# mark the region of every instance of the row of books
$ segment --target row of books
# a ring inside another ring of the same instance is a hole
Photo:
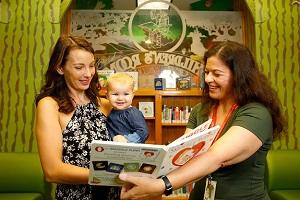
[[[182,107],[174,106],[168,107],[167,105],[163,105],[162,112],[162,122],[165,123],[187,123],[188,121],[189,116],[192,109],[193,108],[188,106]]]

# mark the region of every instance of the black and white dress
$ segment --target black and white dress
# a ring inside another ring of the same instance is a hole
[[[63,162],[82,167],[89,168],[90,148],[92,139],[103,140],[111,140],[106,127],[106,116],[98,110],[95,104],[91,103],[83,105],[77,105],[74,113],[70,121],[67,126],[63,132]],[[95,199],[116,200],[120,199],[120,188],[115,187],[93,186],[88,185],[84,184],[79,185],[63,184],[58,184],[56,190],[56,199],[61,200],[90,200]]]

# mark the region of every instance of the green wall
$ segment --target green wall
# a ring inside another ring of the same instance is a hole
[[[67,0],[61,5],[60,0],[2,0],[0,4],[0,72],[0,152],[29,152],[37,150],[35,136],[33,132],[35,107],[34,100],[35,96],[40,89],[42,78],[47,67],[51,48],[60,34],[60,20],[61,14],[67,6]]]
[[[277,91],[283,105],[285,114],[288,120],[288,135],[281,140],[274,143],[273,147],[276,149],[300,149],[300,126],[300,94],[300,42],[300,6],[297,4],[291,4],[292,1],[280,0],[246,0],[251,10],[254,17],[255,24],[256,44],[256,56],[257,60]]]
[[[40,88],[43,76],[46,70],[51,48],[60,34],[60,19],[72,0],[64,0],[61,4],[61,0],[2,0],[0,4],[0,125],[0,152],[28,152],[37,151],[35,136],[33,132],[34,122],[34,113],[35,109],[34,98]],[[289,121],[289,134],[280,141],[275,142],[273,147],[277,149],[299,149],[299,143],[300,131],[296,124],[300,124],[300,85],[300,58],[299,54],[300,44],[299,32],[300,22],[300,9],[298,5],[291,5],[291,1],[279,0],[246,0],[255,20],[256,48],[256,57],[263,70],[269,78],[276,89],[282,101],[286,115]]]

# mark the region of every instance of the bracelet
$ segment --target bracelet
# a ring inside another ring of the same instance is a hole
[[[163,175],[159,177],[157,177],[163,180],[165,185],[165,189],[164,193],[166,196],[170,196],[168,195],[172,194],[173,190],[172,184],[171,183],[167,177],[168,176]]]

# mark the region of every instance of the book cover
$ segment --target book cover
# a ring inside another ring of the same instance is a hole
[[[107,87],[107,81],[108,77],[115,73],[114,70],[97,70],[98,75],[99,79],[99,84],[100,82],[101,89],[104,89],[104,91]]]
[[[211,120],[199,126],[187,134],[182,136],[168,145],[143,144],[129,143],[123,143],[108,141],[93,140],[91,146],[91,152],[89,180],[89,184],[94,185],[121,186],[122,182],[118,178],[119,173],[124,172],[139,176],[144,176],[157,177],[161,175],[165,175],[184,164],[194,157],[208,150],[212,143],[219,129],[219,125],[208,129]]]
[[[138,72],[136,71],[125,71],[127,72],[123,72],[128,74],[133,78],[134,82],[134,89],[135,91],[138,90],[139,84]]]
[[[139,110],[143,113],[144,117],[154,117],[154,102],[139,102]]]
[[[155,78],[154,81],[154,89],[157,90],[165,90],[166,88],[166,79],[164,78]]]
[[[187,77],[180,77],[176,78],[176,88],[178,89],[187,90],[185,89],[190,89],[191,87],[191,77],[189,76],[185,76]]]

